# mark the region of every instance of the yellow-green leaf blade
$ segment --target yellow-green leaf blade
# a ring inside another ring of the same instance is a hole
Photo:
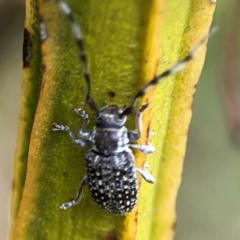
[[[24,32],[23,55],[23,79],[21,89],[21,94],[19,115],[19,119],[17,143],[15,154],[13,176],[13,180],[11,202],[11,220],[13,223],[18,213],[18,212],[22,196],[23,189],[25,182],[27,168],[27,164],[29,145],[32,128],[38,100],[40,89],[42,73],[41,70],[41,54],[39,32],[39,26],[37,10],[37,6],[35,1],[27,1],[26,8],[31,10],[26,12]]]
[[[175,118],[173,112],[172,102],[176,101],[171,96],[175,89],[173,82],[168,80],[161,86],[163,94],[157,95],[157,90],[152,101],[152,91],[142,100],[153,102],[152,119],[150,115],[151,106],[144,116],[144,126],[142,143],[146,141],[147,129],[154,116],[155,109],[160,110],[158,113],[166,122],[159,127],[155,123],[151,124],[155,131],[155,142],[158,141],[154,162],[151,160],[153,172],[158,181],[155,185],[141,184],[140,209],[136,207],[133,212],[125,217],[109,215],[96,206],[86,188],[80,204],[73,208],[65,211],[58,211],[57,206],[75,196],[81,178],[85,175],[84,162],[84,153],[87,149],[77,149],[66,134],[51,132],[51,123],[56,122],[69,125],[76,132],[80,125],[80,121],[72,111],[72,107],[82,107],[85,98],[86,86],[81,73],[82,66],[78,58],[77,48],[71,32],[70,24],[60,12],[56,5],[48,1],[41,1],[39,6],[40,16],[47,29],[47,37],[42,44],[42,50],[44,70],[41,95],[35,119],[30,148],[27,178],[18,218],[16,223],[14,239],[131,239],[135,239],[138,231],[138,239],[151,239],[151,231],[156,231],[157,221],[165,221],[164,216],[154,214],[159,206],[155,203],[159,193],[159,177],[155,168],[164,151],[168,153],[165,146],[166,142],[164,135],[170,125],[169,119]],[[161,33],[163,25],[160,21],[164,9],[162,1],[105,1],[100,4],[98,0],[89,2],[83,1],[69,1],[77,20],[81,25],[83,31],[84,43],[89,62],[92,81],[92,95],[100,108],[104,101],[111,104],[128,105],[137,91],[143,86],[143,82],[147,82],[153,77],[157,67],[157,63],[163,60],[158,57],[160,44],[156,44],[163,38]],[[145,156],[137,153],[137,166],[141,167],[145,160]],[[180,173],[179,170],[175,176],[176,183],[173,187],[175,195],[179,184]],[[90,130],[94,125],[94,114],[90,113],[91,122],[89,126]],[[186,136],[181,141],[181,151],[183,156]],[[154,205],[148,195],[152,190],[155,196]],[[180,34],[184,32],[185,21],[179,30]],[[129,123],[129,128],[134,128],[132,116]],[[168,191],[167,184],[160,191]],[[174,201],[169,204],[174,212]],[[158,98],[162,99],[169,104],[163,104]],[[174,131],[169,133],[172,138],[175,133]],[[183,122],[187,126],[189,119]],[[163,230],[160,236],[166,236]],[[179,59],[174,54],[175,62]],[[169,221],[164,224],[169,227]],[[162,107],[158,109],[158,102]],[[83,108],[89,112],[88,107]],[[115,93],[116,97],[112,98]]]

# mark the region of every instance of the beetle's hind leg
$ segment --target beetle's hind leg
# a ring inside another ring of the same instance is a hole
[[[79,189],[75,198],[71,201],[61,204],[59,207],[60,210],[65,210],[69,208],[74,206],[79,203],[83,194],[83,188],[87,183],[88,185],[88,181],[87,176],[86,174],[81,181]]]

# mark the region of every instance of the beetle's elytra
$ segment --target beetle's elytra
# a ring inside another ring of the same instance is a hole
[[[136,115],[136,123],[137,131],[128,130],[125,126],[128,115],[133,113],[136,107],[139,98],[143,96],[149,88],[157,84],[164,78],[179,71],[184,67],[186,63],[192,59],[195,53],[200,47],[208,39],[208,35],[199,42],[191,52],[187,56],[172,67],[153,79],[136,94],[130,106],[126,108],[122,108],[114,105],[109,105],[99,109],[91,96],[91,84],[86,55],[83,46],[81,29],[75,20],[70,8],[65,2],[61,1],[58,4],[63,14],[67,16],[71,24],[74,36],[79,48],[79,56],[83,65],[83,73],[86,80],[87,87],[86,102],[89,106],[96,114],[96,124],[92,131],[84,130],[89,121],[88,115],[83,110],[75,108],[74,112],[84,120],[78,132],[78,137],[77,139],[71,129],[67,126],[61,125],[54,123],[52,127],[52,131],[66,131],[70,137],[73,143],[80,147],[91,145],[91,149],[86,152],[85,157],[85,164],[87,173],[82,179],[77,195],[74,200],[70,201],[59,206],[60,209],[66,209],[75,205],[80,201],[82,194],[83,186],[88,185],[92,197],[99,207],[108,212],[114,214],[123,215],[132,211],[137,201],[138,189],[138,185],[136,175],[137,171],[148,183],[153,183],[154,179],[151,174],[144,169],[139,169],[135,167],[135,159],[131,149],[137,149],[147,154],[155,152],[154,147],[150,144],[144,145],[132,144],[141,137],[141,117],[148,104],[144,104],[138,111]]]

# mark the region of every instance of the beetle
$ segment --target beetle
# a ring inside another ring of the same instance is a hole
[[[124,215],[132,211],[137,201],[138,190],[138,186],[136,174],[139,173],[147,183],[154,183],[154,177],[145,169],[140,169],[135,167],[135,158],[131,149],[136,149],[141,151],[146,154],[154,153],[155,149],[150,143],[145,145],[133,144],[141,137],[142,125],[142,115],[148,104],[143,104],[137,112],[135,119],[137,130],[135,131],[128,130],[125,125],[128,115],[133,114],[137,105],[138,100],[152,87],[159,83],[162,79],[180,71],[184,67],[187,62],[191,61],[194,55],[201,46],[205,43],[209,36],[204,37],[188,54],[187,56],[170,68],[150,81],[137,93],[128,107],[124,108],[114,105],[107,105],[99,109],[91,95],[91,83],[87,60],[83,45],[83,40],[80,25],[76,22],[71,9],[65,2],[61,1],[58,4],[61,11],[69,20],[71,24],[73,33],[79,49],[79,56],[83,65],[83,74],[85,78],[87,87],[86,102],[89,107],[96,113],[96,123],[93,130],[84,130],[89,121],[89,117],[85,110],[74,108],[74,112],[83,119],[82,124],[78,132],[78,138],[76,138],[72,130],[67,126],[53,123],[52,128],[53,131],[63,131],[67,132],[72,142],[80,147],[91,145],[91,148],[85,153],[85,164],[87,173],[82,179],[76,196],[74,199],[59,206],[59,209],[67,209],[77,204],[81,198],[84,186],[88,185],[92,197],[99,207],[110,213],[120,215]]]

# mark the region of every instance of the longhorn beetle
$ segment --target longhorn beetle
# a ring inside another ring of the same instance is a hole
[[[82,178],[79,189],[74,200],[61,204],[58,209],[67,209],[77,204],[80,200],[82,195],[83,187],[88,184],[91,196],[101,209],[113,214],[124,215],[132,211],[137,201],[138,189],[138,185],[136,175],[137,171],[147,183],[154,183],[154,179],[152,175],[144,169],[135,168],[135,159],[133,154],[131,148],[139,150],[146,154],[154,153],[155,149],[151,144],[145,145],[131,144],[140,138],[142,129],[141,118],[144,111],[148,106],[148,103],[142,105],[138,111],[135,118],[137,131],[128,130],[125,126],[127,116],[133,113],[136,107],[138,100],[153,86],[157,84],[164,78],[179,71],[185,66],[186,62],[189,62],[200,47],[205,43],[209,36],[204,37],[193,49],[188,55],[172,67],[150,81],[135,95],[129,107],[124,108],[114,105],[108,105],[99,109],[91,96],[91,84],[86,55],[84,50],[81,30],[80,26],[76,21],[70,8],[64,1],[59,1],[58,5],[63,14],[68,18],[71,24],[73,33],[79,49],[79,56],[82,62],[83,68],[83,74],[85,78],[87,87],[86,102],[89,106],[96,114],[96,124],[92,131],[83,130],[89,121],[89,116],[81,109],[74,108],[74,112],[84,120],[78,132],[78,138],[76,138],[70,127],[53,123],[52,128],[53,131],[63,131],[67,132],[72,142],[78,146],[83,147],[91,144],[92,148],[85,153],[85,163],[87,174]]]

